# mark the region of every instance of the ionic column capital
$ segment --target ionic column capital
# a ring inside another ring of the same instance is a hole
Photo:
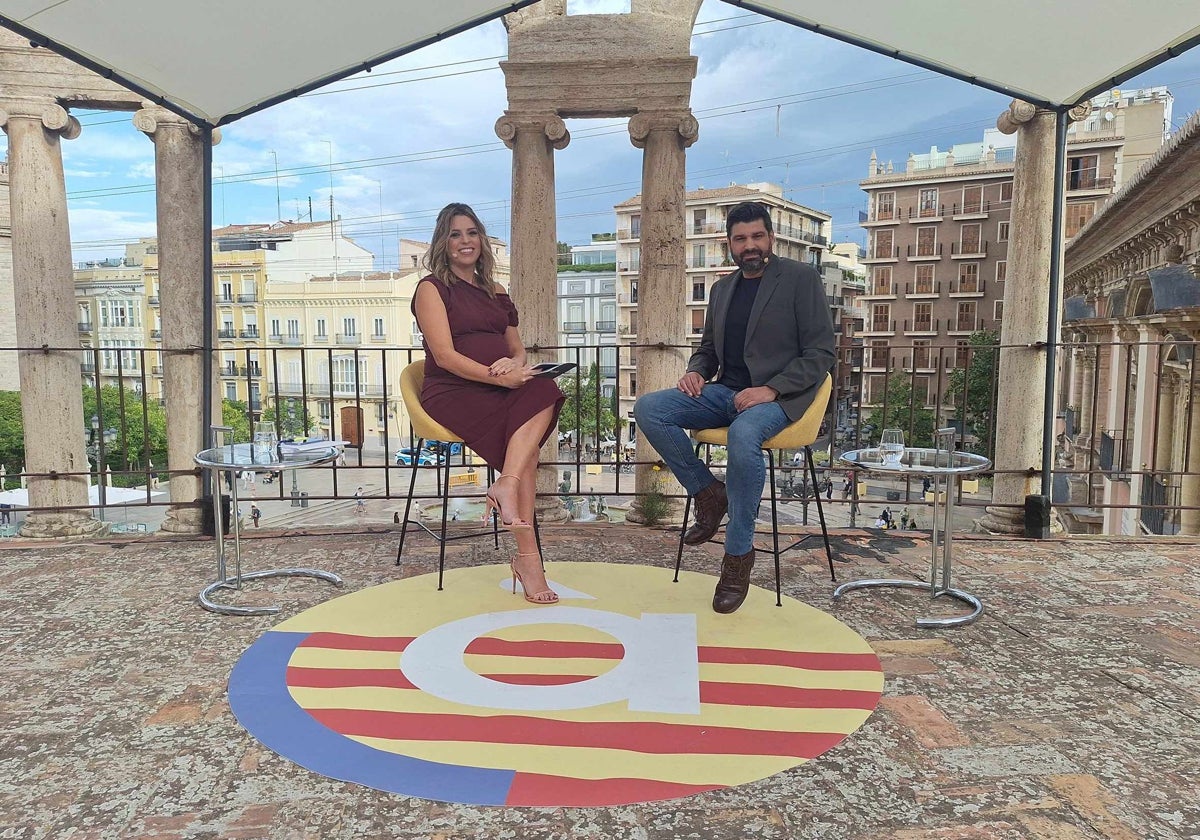
[[[509,149],[513,148],[518,132],[523,131],[541,132],[556,150],[562,150],[570,143],[570,135],[563,120],[555,114],[524,114],[507,112],[496,121],[495,132]]]
[[[647,138],[654,131],[676,132],[686,148],[693,144],[698,138],[699,127],[698,122],[689,110],[685,112],[639,112],[630,119],[628,125],[631,142],[637,148],[645,148]]]
[[[1007,109],[998,116],[995,127],[1004,134],[1014,134],[1020,126],[1031,121],[1037,114],[1053,114],[1050,110],[1044,109],[1023,100],[1013,99]],[[1076,122],[1085,119],[1091,112],[1091,100],[1072,106],[1067,113],[1068,122]]]
[[[152,139],[159,128],[169,126],[187,130],[192,136],[199,137],[202,129],[194,123],[175,113],[163,107],[154,105],[147,105],[134,113],[132,120],[134,127]],[[217,145],[221,138],[220,128],[213,128],[212,133],[212,145]]]
[[[41,122],[45,129],[58,134],[64,139],[76,139],[81,133],[81,126],[78,120],[58,103],[33,100],[7,99],[0,102],[0,127],[7,129],[10,119],[27,119]]]

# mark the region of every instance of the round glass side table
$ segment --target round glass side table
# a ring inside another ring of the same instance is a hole
[[[988,458],[971,453],[932,448],[907,448],[899,462],[886,461],[877,447],[844,452],[839,458],[842,464],[855,470],[890,477],[926,477],[932,480],[933,502],[929,583],[916,580],[886,579],[869,579],[847,582],[837,587],[833,594],[834,600],[852,590],[891,587],[927,590],[932,598],[946,596],[963,602],[974,608],[969,615],[944,618],[921,618],[916,621],[917,626],[923,628],[955,627],[972,623],[983,614],[983,604],[978,598],[951,585],[952,561],[952,519],[954,508],[954,483],[958,478],[973,476],[990,468],[992,464]]]

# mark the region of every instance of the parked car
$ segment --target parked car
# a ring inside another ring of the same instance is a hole
[[[424,442],[425,449],[443,457],[459,455],[462,451],[462,443],[457,441],[453,442],[431,441]]]
[[[419,466],[440,466],[443,462],[443,458],[436,453],[426,449],[422,449],[416,456],[416,461]],[[399,450],[394,453],[395,461],[395,465],[412,466],[414,459],[414,449],[411,447],[406,447]]]

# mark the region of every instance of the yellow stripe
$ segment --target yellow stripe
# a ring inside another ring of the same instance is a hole
[[[359,742],[380,750],[441,763],[586,779],[636,778],[696,785],[737,785],[760,779],[804,763],[804,759],[788,757],[741,755],[661,755],[609,749],[487,744],[475,742],[428,742],[371,738],[354,738]]]
[[[454,704],[411,689],[367,688],[339,688],[325,689],[292,687],[289,692],[300,706],[307,709],[348,709],[433,715],[451,714],[478,717],[521,715],[550,720],[581,722],[648,722],[683,725],[723,727],[788,732],[825,732],[848,733],[860,726],[872,713],[857,709],[790,709],[702,704],[700,715],[671,715],[628,711],[625,703],[615,703],[575,710],[527,712]]]

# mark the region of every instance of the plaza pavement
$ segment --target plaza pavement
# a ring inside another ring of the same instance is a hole
[[[1197,738],[1200,691],[1200,565],[1194,543],[1176,541],[959,539],[956,582],[983,599],[988,610],[978,623],[954,630],[918,631],[911,621],[931,608],[920,592],[856,593],[833,605],[822,553],[800,550],[784,559],[784,593],[827,610],[868,639],[882,660],[886,680],[882,704],[859,731],[814,761],[753,784],[668,802],[607,808],[492,808],[446,804],[388,794],[318,776],[268,751],[238,726],[224,697],[229,670],[246,647],[279,620],[338,594],[326,584],[299,580],[259,582],[238,596],[243,603],[282,603],[281,617],[233,618],[202,612],[194,597],[213,572],[212,541],[153,537],[51,545],[9,540],[0,545],[0,668],[0,838],[574,838],[836,838],[840,840],[1176,840],[1200,837],[1200,755]],[[397,533],[391,525],[360,525],[313,532],[261,529],[244,541],[245,566],[316,565],[342,574],[348,591],[434,570],[437,552],[427,537],[416,537],[401,569],[393,565]],[[624,524],[545,526],[546,559],[594,559],[668,567],[674,561],[675,533]],[[919,539],[846,530],[835,534],[839,577],[923,575],[929,546]],[[471,540],[451,546],[450,565],[502,562],[488,543]],[[687,568],[715,573],[719,549],[709,546],[686,552]],[[770,586],[769,563],[759,562],[754,583]]]

